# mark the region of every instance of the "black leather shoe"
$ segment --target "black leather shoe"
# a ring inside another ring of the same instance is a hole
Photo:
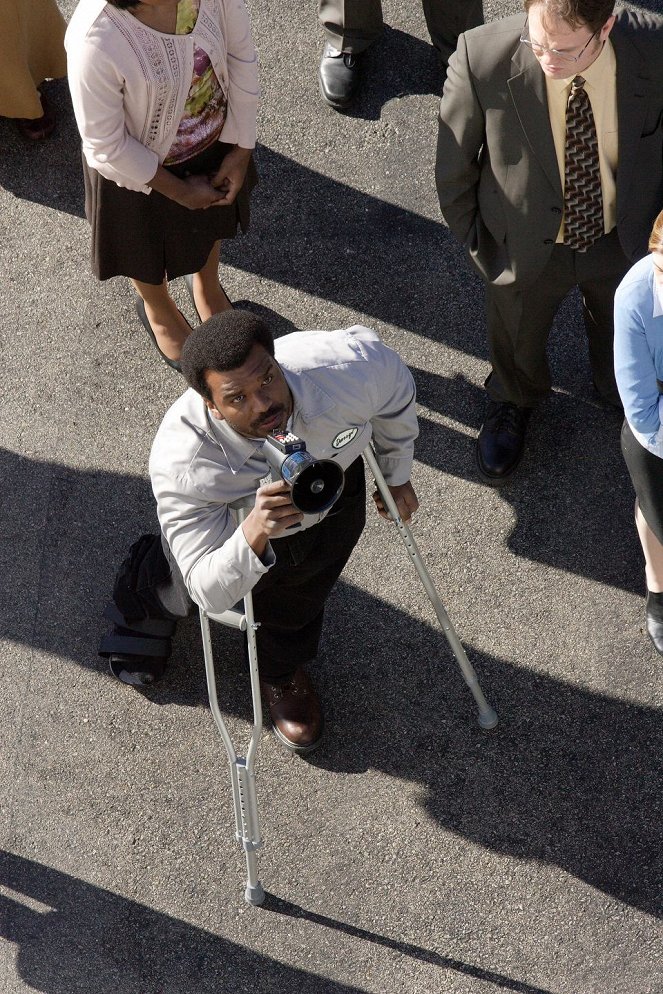
[[[660,607],[657,605],[651,605],[651,593],[648,593],[646,607],[646,629],[649,637],[658,653],[663,656],[663,622],[659,620],[660,612]]]
[[[300,754],[310,752],[318,746],[322,738],[323,718],[320,702],[309,676],[303,668],[299,667],[289,681],[283,685],[270,683],[264,679],[260,681],[261,691],[268,705],[275,735],[290,751]]]
[[[509,479],[515,471],[523,455],[526,428],[531,412],[531,408],[518,407],[512,403],[489,400],[485,418],[477,439],[476,456],[479,472],[482,479],[491,485],[499,485]]]
[[[327,42],[324,47],[319,70],[319,86],[322,99],[329,105],[337,110],[346,109],[352,102],[356,94],[360,79],[360,68],[361,54],[344,53],[339,51]]]

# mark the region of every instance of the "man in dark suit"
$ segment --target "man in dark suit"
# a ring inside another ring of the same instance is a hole
[[[488,336],[492,371],[487,380],[488,410],[477,443],[477,464],[483,480],[496,485],[511,477],[522,455],[530,410],[551,388],[545,348],[556,309],[571,286],[581,287],[594,385],[608,403],[619,405],[612,360],[612,308],[615,289],[631,263],[646,254],[650,228],[663,203],[663,17],[623,11],[614,16],[612,0],[525,0],[526,17],[518,15],[461,34],[440,105],[436,181],[443,216],[486,283]]]
[[[382,7],[381,0],[318,0],[319,20],[325,31],[325,42],[319,72],[320,93],[324,101],[335,109],[343,110],[349,107],[355,97],[359,83],[364,52],[377,40],[383,29]],[[451,54],[455,49],[459,33],[483,22],[482,0],[421,0],[431,40],[439,54],[441,66],[445,72]]]

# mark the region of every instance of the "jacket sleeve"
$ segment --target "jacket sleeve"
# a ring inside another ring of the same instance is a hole
[[[229,85],[227,118],[220,137],[221,141],[247,148],[253,148],[256,143],[256,121],[259,92],[257,56],[252,38],[248,14],[244,0],[222,0],[225,16],[225,36]]]
[[[170,479],[167,474],[151,466],[152,486],[156,497],[159,520],[163,534],[181,571],[188,591],[194,602],[209,613],[221,613],[239,602],[276,561],[269,544],[263,561],[256,555],[248,544],[241,527],[236,526],[228,505],[218,501],[213,501],[195,489],[188,478]]]
[[[619,287],[616,294],[614,323],[615,335],[615,376],[627,421],[635,431],[647,437],[651,445],[660,444],[661,425],[660,404],[661,397],[658,387],[654,359],[647,341],[644,318],[640,308],[627,291]]]
[[[372,439],[378,463],[387,483],[395,487],[410,480],[414,451],[414,442],[419,433],[416,409],[416,391],[412,374],[395,351],[384,345],[376,335],[374,340],[362,343],[368,354],[371,367],[370,384],[372,411],[370,418],[372,429]]]
[[[472,82],[465,34],[460,34],[456,51],[451,57],[439,109],[436,166],[436,185],[442,214],[450,229],[463,244],[469,243],[478,213],[479,154],[485,140],[485,119]]]
[[[126,128],[123,101],[123,80],[110,57],[92,36],[81,40],[75,34],[67,47],[69,83],[74,111],[82,142],[83,153],[89,166],[118,185],[136,191],[151,193],[147,183],[156,173],[159,164],[158,155],[130,136]]]

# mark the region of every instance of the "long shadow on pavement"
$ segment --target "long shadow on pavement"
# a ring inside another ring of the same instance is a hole
[[[0,117],[0,186],[14,194],[18,198],[84,218],[84,196],[80,144],[66,79],[46,83],[46,92],[57,116],[56,130],[50,138],[42,142],[30,141],[22,137],[11,120]]]
[[[416,95],[434,94],[441,95],[443,84],[443,78],[437,53],[432,45],[398,29],[385,24],[382,35],[364,54],[362,69],[362,82],[357,99],[343,116],[379,121],[384,105],[391,100]],[[316,64],[311,72],[317,72]]]
[[[0,936],[17,945],[16,969],[20,978],[33,989],[49,994],[63,994],[94,988],[95,994],[163,994],[204,994],[229,989],[261,992],[313,991],[317,994],[359,994],[361,989],[292,967],[168,915],[13,853],[1,852],[0,857],[0,884],[12,893],[0,895]],[[544,990],[484,969],[308,912],[269,896],[266,908],[272,911],[295,916],[325,927],[334,927],[358,939],[386,946],[414,959],[489,982],[518,994],[550,994]],[[35,909],[30,903],[39,902],[44,909]]]
[[[515,478],[498,491],[501,499],[513,507],[516,520],[506,542],[515,555],[631,592],[643,594],[643,562],[633,522],[633,488],[620,451],[620,432],[623,415],[600,404],[557,392],[531,417],[524,460]],[[483,486],[476,469],[475,456],[476,437],[483,408],[484,391],[459,373],[449,378],[413,366],[419,404],[467,427],[468,433],[420,416],[420,437],[415,448],[418,461],[459,478],[465,478]],[[433,502],[436,495],[419,494],[421,500]]]
[[[330,733],[324,750],[311,756],[310,762],[325,768],[360,773],[371,768],[425,787],[425,808],[438,824],[495,852],[554,865],[622,901],[654,914],[660,911],[662,872],[660,853],[663,840],[660,779],[663,732],[660,714],[653,708],[592,692],[466,647],[488,699],[500,716],[500,724],[489,734],[478,729],[474,705],[438,628],[431,627],[343,582],[334,591],[327,618],[342,619],[342,625],[326,625],[323,663],[318,678],[327,706]]]
[[[495,733],[473,732],[475,715],[439,630],[356,588],[341,582],[332,596],[327,618],[343,620],[326,626],[319,683],[328,705],[330,734],[324,751],[312,761],[336,769],[361,771],[371,767],[424,786],[428,810],[438,823],[493,850],[521,858],[545,860],[630,904],[652,911],[656,905],[662,818],[656,818],[661,751],[659,722],[652,709],[571,686],[485,654],[469,651],[485,691],[503,718]],[[19,458],[5,451],[1,455],[6,535],[14,534],[13,546],[4,561],[1,584],[6,606],[2,633],[5,638],[55,654],[100,671],[105,667],[96,655],[98,637],[106,629],[100,613],[110,592],[113,570],[142,526],[154,530],[152,500],[146,480],[99,471],[89,473]],[[203,704],[205,692],[199,636],[193,616],[179,628],[173,662],[165,680],[153,693],[155,703]],[[224,681],[223,708],[246,717],[249,699],[240,651],[241,637],[223,628],[224,649],[219,658],[236,659],[236,667]],[[613,555],[615,529],[607,530],[595,558]],[[416,661],[440,659],[449,674]],[[362,727],[361,744],[357,747],[356,728]]]
[[[440,220],[431,220],[414,210],[392,204],[319,173],[264,145],[256,149],[261,182],[255,193],[251,230],[247,238],[224,245],[224,259],[239,269],[420,334],[472,354],[485,355],[483,286],[464,263],[460,246]],[[279,252],[274,251],[274,234],[279,231]],[[274,195],[274,191],[287,191],[287,197]]]

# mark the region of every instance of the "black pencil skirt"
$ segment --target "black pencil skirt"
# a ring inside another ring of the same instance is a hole
[[[250,222],[250,194],[257,181],[255,166],[251,159],[244,184],[234,203],[230,205],[198,210],[189,210],[155,191],[147,194],[126,189],[105,178],[97,171],[89,167],[83,157],[86,215],[92,229],[91,268],[98,279],[105,280],[117,276],[126,276],[153,285],[201,270],[216,240],[235,237],[239,226],[244,233]],[[197,156],[171,169],[177,175],[209,173],[217,169],[233,146],[217,142]]]
[[[641,444],[634,435],[626,419],[622,427],[621,440],[622,452],[645,520],[658,539],[663,545],[663,459],[652,453]]]

